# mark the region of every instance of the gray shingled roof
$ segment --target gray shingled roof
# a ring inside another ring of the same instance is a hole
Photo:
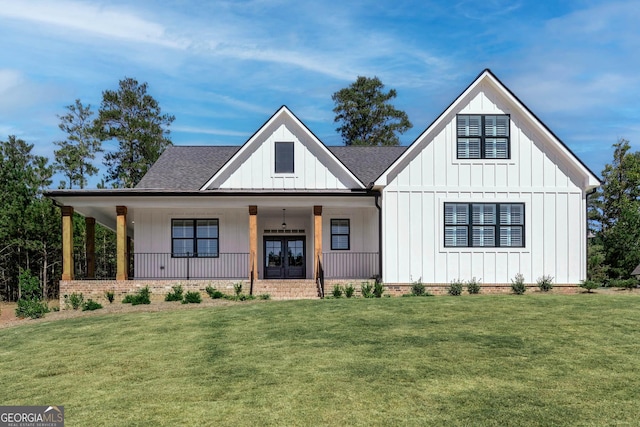
[[[359,179],[367,186],[382,174],[408,147],[404,146],[333,146],[327,148]]]
[[[238,146],[171,146],[165,150],[136,187],[138,189],[184,190],[197,191],[242,147]],[[338,146],[327,148],[366,186],[383,173],[407,148],[406,146],[398,147]]]
[[[190,190],[198,191],[213,175],[217,171],[242,147],[239,146],[172,146],[167,148],[149,170],[135,188],[144,189]]]

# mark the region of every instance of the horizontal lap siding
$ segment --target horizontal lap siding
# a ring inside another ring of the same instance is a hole
[[[457,279],[468,280],[474,277],[485,283],[509,283],[517,273],[523,273],[526,283],[531,283],[544,274],[553,276],[556,283],[575,284],[584,278],[586,233],[584,196],[575,173],[556,156],[552,144],[525,123],[516,111],[510,111],[488,88],[480,88],[458,113],[471,114],[511,114],[511,158],[506,160],[456,160],[456,116],[452,113],[447,122],[428,140],[416,141],[421,150],[389,182],[383,192],[384,218],[384,280],[388,283],[408,283],[420,279],[426,283],[448,283]],[[456,201],[467,203],[479,202],[492,203],[516,202],[525,204],[525,248],[444,248],[444,228],[443,203]]]

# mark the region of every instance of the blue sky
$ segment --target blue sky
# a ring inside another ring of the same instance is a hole
[[[598,175],[611,157],[611,145],[620,138],[630,139],[633,149],[640,149],[640,8],[638,0],[509,1],[505,0],[284,1],[276,0],[222,1],[168,0],[160,1],[0,0],[0,140],[13,134],[35,145],[34,152],[53,158],[53,141],[64,139],[57,116],[78,98],[98,109],[103,89],[116,89],[121,78],[132,77],[149,84],[149,93],[159,101],[163,111],[176,116],[170,132],[175,145],[241,145],[284,103],[327,145],[341,145],[333,118],[331,95],[360,76],[378,76],[386,86],[399,92],[393,104],[406,111],[415,127],[400,137],[403,144],[409,144],[456,98],[485,67],[490,69]],[[105,150],[114,150],[115,144],[105,144]]]

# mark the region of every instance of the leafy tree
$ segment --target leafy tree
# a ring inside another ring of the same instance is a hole
[[[119,147],[118,151],[107,153],[103,162],[108,166],[107,179],[114,182],[120,187],[134,187],[141,179],[151,165],[155,162],[166,147],[172,144],[168,136],[170,132],[168,128],[176,117],[162,113],[158,103],[151,95],[147,94],[147,83],[140,84],[134,78],[126,78],[119,81],[119,87],[118,91],[108,90],[104,91],[98,117],[95,123],[101,139],[114,139],[118,141]]]
[[[402,134],[413,126],[404,111],[398,110],[388,101],[396,97],[396,91],[392,89],[385,93],[383,84],[377,77],[371,78],[360,76],[348,87],[335,92],[332,96],[335,106],[333,110],[336,115],[334,121],[342,123],[336,130],[340,133],[346,145],[394,146],[400,144],[396,132]]]
[[[92,176],[98,173],[98,169],[91,163],[97,152],[102,151],[100,139],[96,137],[96,133],[91,118],[93,114],[90,105],[84,106],[78,98],[74,104],[67,106],[68,113],[62,116],[57,116],[60,120],[59,128],[68,135],[65,141],[56,141],[55,144],[59,146],[59,150],[54,151],[55,159],[54,167],[65,175],[68,181],[68,188],[73,188],[74,184],[78,185],[81,189],[87,185],[87,176]]]
[[[42,281],[44,293],[48,293],[49,287],[55,283],[55,271],[60,249],[59,213],[50,200],[42,198],[42,191],[50,185],[53,171],[46,158],[31,154],[33,145],[10,135],[7,141],[0,141],[0,295],[7,299],[15,299],[18,294],[18,279],[20,268],[29,269],[38,275]]]
[[[640,152],[630,152],[631,148],[628,141],[620,139],[614,146],[613,162],[606,165],[602,173],[602,185],[594,196],[590,197],[589,216],[596,225],[595,229],[596,235],[594,244],[601,245],[602,249],[601,256],[597,252],[592,255],[604,257],[605,270],[611,279],[622,278],[627,278],[640,261]]]

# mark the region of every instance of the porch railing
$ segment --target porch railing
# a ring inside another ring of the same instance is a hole
[[[327,252],[323,254],[323,267],[325,279],[351,279],[374,278],[379,275],[379,254],[376,252]]]
[[[187,256],[173,257],[171,253],[133,253],[133,277],[137,279],[238,279],[246,279],[249,274],[249,253],[221,253],[216,257],[197,257]]]

